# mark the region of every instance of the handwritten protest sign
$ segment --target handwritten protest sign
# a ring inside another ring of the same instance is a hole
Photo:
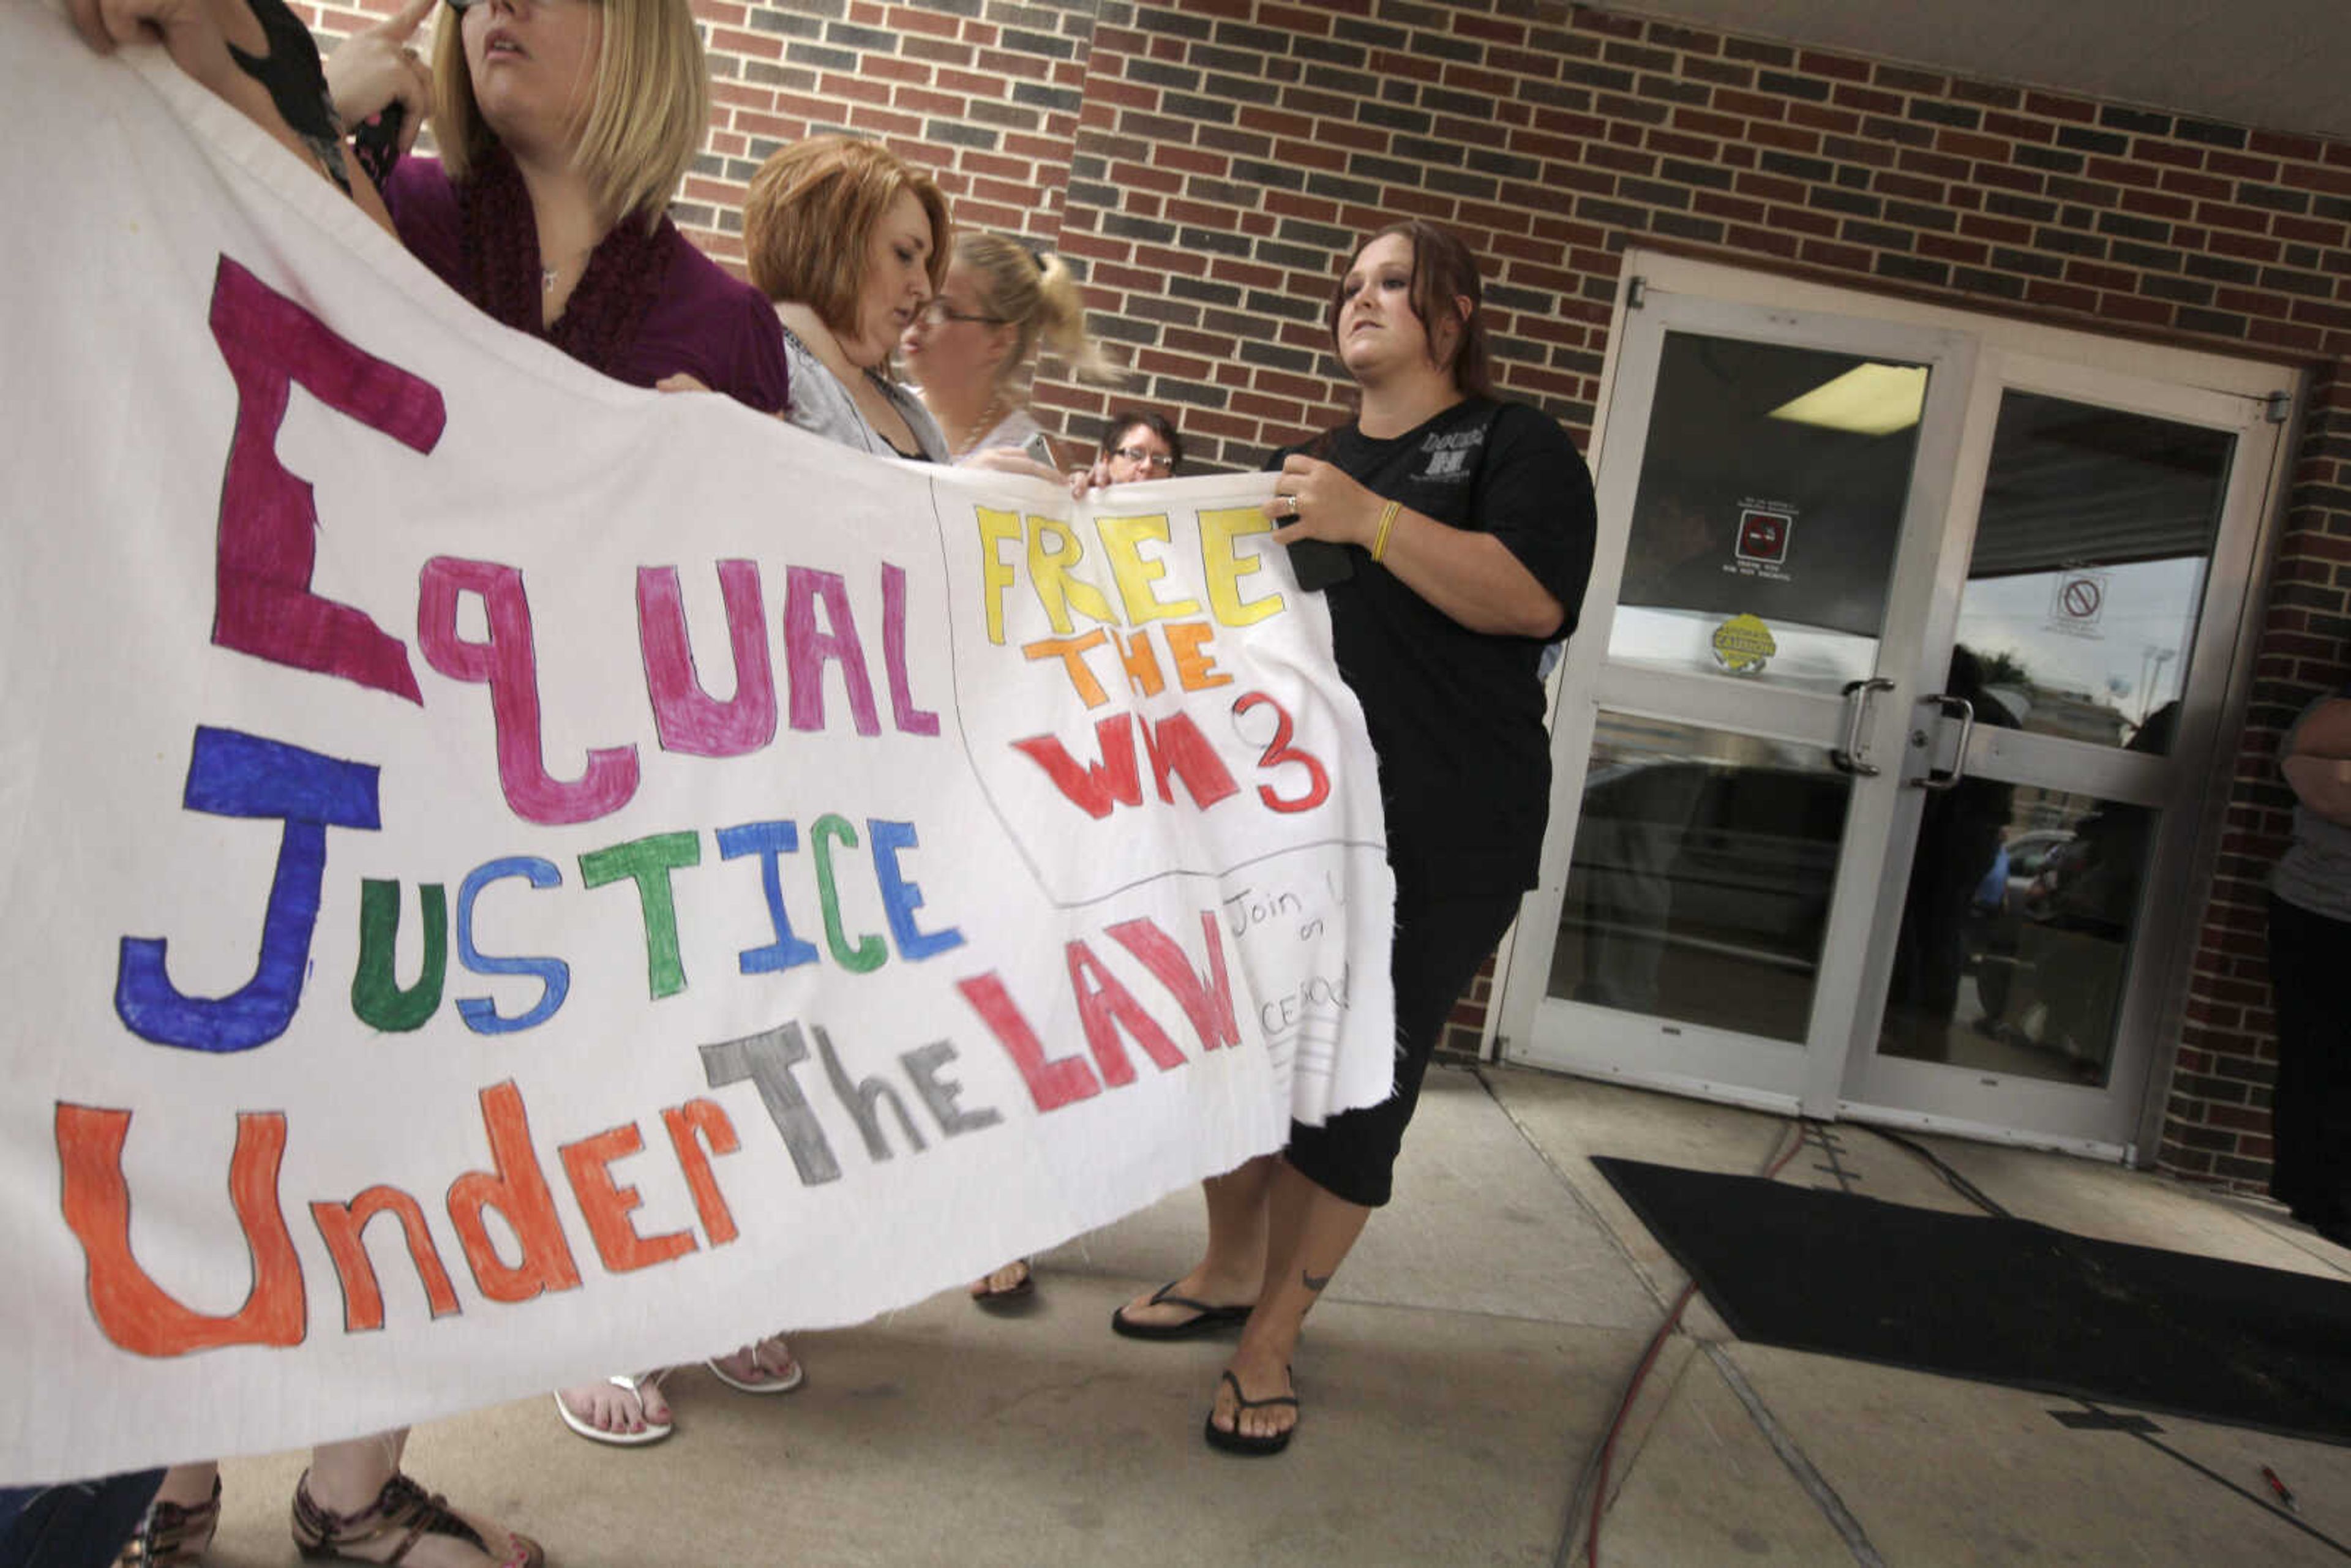
[[[1317,599],[1299,592],[1257,509],[1263,476],[1126,486],[1083,508],[1047,486],[872,461],[713,397],[637,392],[487,323],[283,152],[152,57],[99,60],[48,9],[0,7],[0,76],[18,133],[5,167],[6,517],[0,551],[0,1369],[22,1397],[0,1412],[0,1479],[31,1481],[352,1436],[601,1373],[718,1353],[762,1332],[856,1322],[1103,1222],[1282,1141],[1287,1121],[1377,1101],[1389,1088],[1391,904],[1373,764]]]

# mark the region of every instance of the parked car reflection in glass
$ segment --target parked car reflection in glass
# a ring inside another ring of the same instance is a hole
[[[1996,1021],[2004,1017],[2018,960],[2022,925],[2046,913],[2047,894],[2035,889],[2051,856],[2074,836],[2070,829],[2033,829],[2017,832],[2002,845],[1971,904],[1966,935],[1967,971],[1973,981],[1983,1018]]]
[[[1599,720],[1578,823],[1551,985],[1552,995],[1666,1019],[1793,1040],[1804,1038],[1849,791],[1845,777],[1829,768],[1821,754],[1762,739],[1604,712]]]

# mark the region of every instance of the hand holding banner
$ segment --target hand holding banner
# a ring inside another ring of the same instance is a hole
[[[637,392],[486,322],[275,145],[156,59],[98,60],[47,10],[0,13],[0,76],[28,128],[7,172],[11,478],[0,609],[0,988],[10,999],[0,1351],[17,1386],[48,1391],[0,1419],[0,1478],[26,1482],[352,1436],[629,1365],[698,1356],[771,1330],[852,1322],[1053,1243],[1280,1144],[1287,1128],[1388,1092],[1390,883],[1371,758],[1322,612],[1263,536],[1263,476],[1123,486],[1081,506],[1036,482],[873,462],[712,397]]]

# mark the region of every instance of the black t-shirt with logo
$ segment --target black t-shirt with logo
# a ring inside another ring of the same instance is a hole
[[[1452,528],[1494,535],[1565,609],[1565,619],[1552,640],[1473,632],[1439,611],[1361,549],[1350,549],[1353,573],[1327,588],[1337,665],[1362,705],[1379,768],[1390,857],[1402,890],[1426,895],[1512,893],[1535,885],[1548,807],[1551,757],[1538,665],[1546,642],[1565,637],[1575,626],[1594,550],[1595,514],[1592,479],[1573,441],[1551,417],[1530,406],[1470,397],[1394,439],[1368,439],[1353,423],[1273,455],[1270,468],[1296,451],[1329,461],[1375,494]]]

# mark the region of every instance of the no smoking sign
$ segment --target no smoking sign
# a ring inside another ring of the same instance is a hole
[[[2050,622],[2053,630],[2086,638],[2101,636],[2100,623],[2105,604],[2108,572],[2068,570],[2059,575],[2053,595]]]

